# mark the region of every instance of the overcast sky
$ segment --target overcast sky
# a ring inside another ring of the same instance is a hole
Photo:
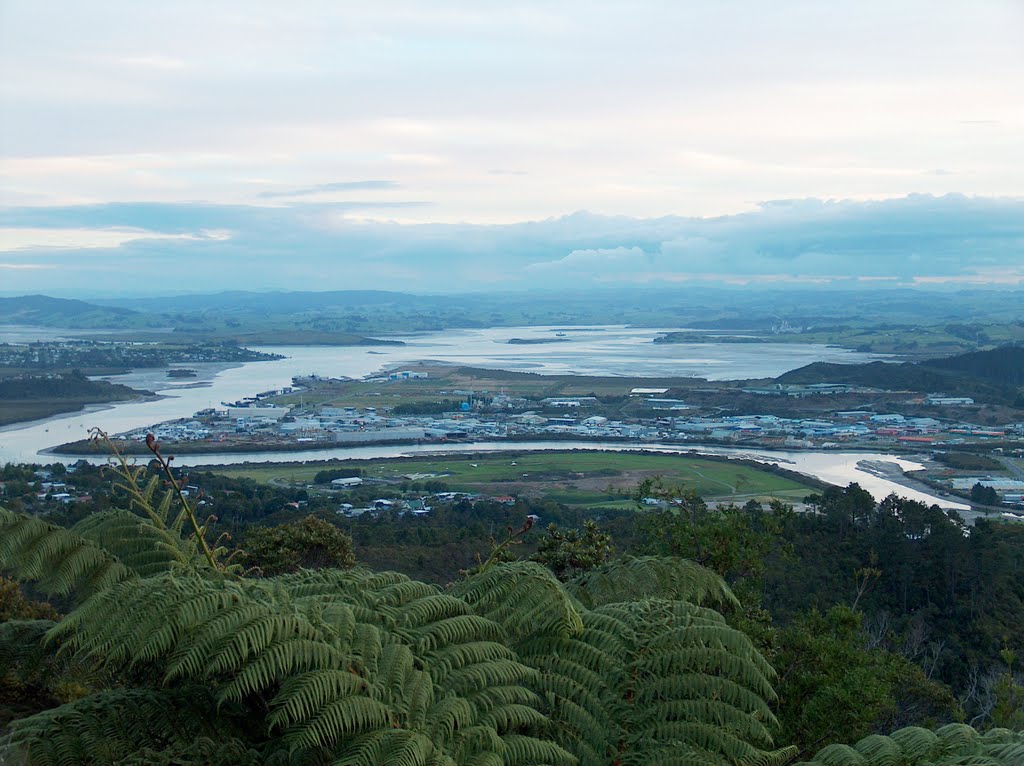
[[[1020,201],[1024,193],[1024,4],[1021,0],[698,1],[485,3],[477,2],[190,2],[0,0],[0,292],[107,284],[119,267],[142,277],[161,256],[235,278],[234,287],[298,286],[319,273],[321,288],[425,286],[457,249],[461,290],[585,278],[597,282],[709,276],[714,268],[758,279],[848,277],[1012,283],[1024,274]],[[857,245],[833,240],[837,218],[867,227],[886,217],[879,238],[860,230]],[[940,246],[920,225],[937,214],[948,231]],[[585,210],[595,215],[532,227],[513,226]]]

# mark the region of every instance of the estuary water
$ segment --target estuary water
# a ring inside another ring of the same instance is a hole
[[[414,361],[429,360],[472,366],[539,373],[631,377],[701,377],[713,380],[772,377],[815,361],[858,363],[883,357],[818,344],[750,343],[667,344],[651,342],[665,329],[606,326],[585,328],[525,327],[447,330],[392,338],[406,342],[406,346],[350,347],[300,346],[258,348],[287,357],[279,361],[245,363],[235,367],[213,364],[187,365],[199,371],[198,379],[168,379],[164,370],[140,370],[106,379],[160,394],[163,398],[154,401],[117,403],[92,408],[83,412],[0,428],[0,462],[33,462],[41,450],[86,437],[92,426],[115,433],[192,415],[196,411],[290,384],[293,376],[308,375],[360,377]],[[32,338],[32,328],[0,328],[0,342],[25,342]],[[73,336],[74,331],[40,330],[39,339]],[[509,339],[553,341],[528,344],[508,344]]]
[[[152,401],[119,403],[0,429],[0,462],[52,462],[58,458],[40,452],[59,444],[84,438],[93,426],[115,433],[192,415],[198,410],[287,385],[299,374],[357,378],[414,361],[429,360],[478,367],[540,373],[630,377],[701,377],[713,380],[772,377],[815,361],[855,363],[886,358],[823,345],[776,343],[653,344],[658,334],[678,328],[655,329],[609,326],[584,328],[533,327],[466,329],[392,337],[407,344],[403,346],[357,347],[262,347],[257,350],[279,353],[286,359],[229,366],[213,364],[187,365],[199,371],[198,379],[167,379],[165,370],[138,370],[108,379],[159,393],[162,398]],[[918,465],[892,455],[828,452],[817,453],[756,451],[722,448],[700,448],[705,453],[741,455],[766,462],[775,462],[841,486],[855,480],[878,497],[893,492],[955,508],[956,504],[915,491],[858,469],[859,460],[888,460],[910,470]],[[353,448],[306,452],[178,456],[179,464],[201,464],[387,457],[440,451],[436,444]],[[691,449],[680,445],[568,442],[459,444],[444,447],[451,452],[511,449],[644,449],[675,452]],[[0,342],[25,342],[33,338],[32,328],[0,329]],[[74,336],[74,331],[40,331],[38,339]],[[553,341],[510,345],[509,339]]]

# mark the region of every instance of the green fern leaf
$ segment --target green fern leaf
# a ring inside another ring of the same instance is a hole
[[[723,580],[714,572],[686,559],[648,556],[619,558],[588,571],[567,585],[569,591],[585,606],[594,607],[613,603],[639,601],[645,599],[661,599],[673,601],[685,601],[692,604],[738,605],[738,601]]]
[[[501,625],[507,641],[515,642],[533,635],[576,635],[583,629],[579,605],[547,568],[536,563],[522,561],[494,565],[461,581],[453,588],[452,593],[470,604],[476,612]]]
[[[84,596],[133,576],[132,572],[113,555],[75,532],[0,508],[0,572],[9,573],[19,580],[33,582],[46,593],[62,596],[78,591]]]

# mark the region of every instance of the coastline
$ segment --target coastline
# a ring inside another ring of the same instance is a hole
[[[0,425],[0,434],[17,431],[38,426],[50,422],[55,422],[95,412],[100,412],[113,409],[117,405],[134,403],[153,402],[169,398],[168,396],[151,392],[139,392],[140,395],[99,402],[85,402],[80,404],[74,409],[68,409],[53,413],[40,418],[34,418],[14,421]]]

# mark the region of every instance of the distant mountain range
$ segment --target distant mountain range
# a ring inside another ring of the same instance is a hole
[[[146,312],[203,312],[212,311],[235,312],[286,313],[379,306],[438,306],[451,304],[452,298],[445,296],[424,296],[392,291],[355,290],[351,291],[305,291],[271,292],[229,291],[219,293],[142,298],[97,299],[92,302],[100,306],[116,307]],[[464,299],[472,296],[459,296]]]

